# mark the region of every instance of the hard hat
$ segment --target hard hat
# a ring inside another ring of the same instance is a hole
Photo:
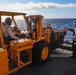
[[[10,23],[8,22],[12,22],[12,19],[9,17],[8,16],[5,20],[5,23],[8,24]]]

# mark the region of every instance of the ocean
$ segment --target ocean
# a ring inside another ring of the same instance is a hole
[[[73,21],[76,20],[76,18],[72,18],[68,19],[43,19],[43,23],[47,23],[50,24],[53,29],[63,30],[65,28],[72,28],[73,29],[74,28]],[[65,36],[64,41],[66,42],[67,41],[71,43],[74,42],[72,40],[73,36],[73,32],[72,32],[68,30]]]
[[[69,19],[44,19],[43,18],[42,23],[46,23],[50,24],[53,29],[63,30],[65,28],[72,28],[73,29],[74,28],[73,21],[76,20],[76,18],[71,18]],[[71,43],[72,43],[72,42],[73,33],[72,32],[68,30],[65,36],[64,41],[66,42],[67,41]],[[25,26],[25,22],[22,20],[18,20],[17,22],[20,29],[23,30],[25,29],[23,28],[27,28]]]

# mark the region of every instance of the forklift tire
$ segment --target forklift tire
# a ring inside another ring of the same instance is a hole
[[[50,48],[51,50],[50,45],[48,42],[44,41],[40,41],[40,42],[35,43],[33,47],[33,52],[32,50],[33,54],[32,52],[33,56],[32,54],[33,58],[33,62],[34,62],[41,65],[45,63],[45,61],[46,63],[50,55]]]

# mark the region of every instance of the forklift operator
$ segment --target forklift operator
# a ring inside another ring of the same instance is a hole
[[[9,17],[7,17],[3,23],[2,28],[3,36],[4,40],[4,44],[10,44],[10,40],[18,40],[20,38],[16,36],[15,36],[13,31],[11,27],[12,19]]]

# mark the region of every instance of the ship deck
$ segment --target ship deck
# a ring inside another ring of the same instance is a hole
[[[53,51],[51,55],[50,53],[50,57],[48,61],[46,61],[48,62],[40,66],[35,64],[31,64],[22,68],[19,70],[9,75],[76,75],[76,58],[70,58],[70,57],[72,54],[72,47],[71,49],[72,45],[70,44],[63,44],[62,46],[54,50]]]

